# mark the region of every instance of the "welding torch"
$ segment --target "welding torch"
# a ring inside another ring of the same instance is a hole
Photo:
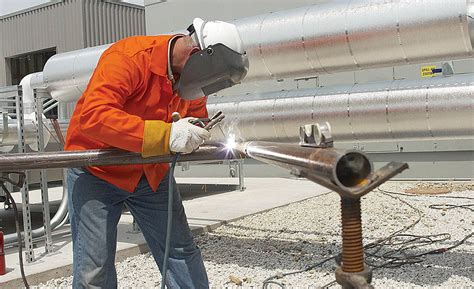
[[[192,120],[190,120],[190,123],[201,127],[209,131],[210,130],[217,124],[222,121],[225,117],[225,115],[221,112],[223,111],[218,111],[217,113],[210,118],[199,118]],[[172,118],[173,122],[175,122],[181,119],[179,112],[173,112],[172,114]]]

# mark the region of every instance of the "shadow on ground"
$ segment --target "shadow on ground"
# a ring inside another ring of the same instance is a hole
[[[249,268],[255,267],[282,272],[304,269],[340,251],[340,243],[323,243],[300,240],[282,240],[276,236],[266,239],[253,239],[241,236],[226,235],[218,233],[211,233],[198,236],[196,241],[202,249],[204,260],[225,266],[231,264]],[[381,279],[385,278],[401,282],[409,283],[427,287],[439,285],[454,275],[465,277],[474,281],[472,260],[474,260],[474,252],[463,251],[462,244],[457,250],[449,251],[442,254],[427,256],[423,262],[394,269],[383,268],[374,271],[374,279]],[[335,261],[330,261],[317,270],[321,272],[332,274],[336,266]],[[422,251],[415,250],[414,253],[421,253]],[[296,230],[295,233],[304,233]]]

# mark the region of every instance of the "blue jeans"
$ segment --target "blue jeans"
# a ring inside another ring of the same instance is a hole
[[[151,188],[143,176],[134,192],[130,193],[94,176],[84,169],[78,168],[68,169],[67,183],[68,187],[68,198],[73,244],[73,288],[117,288],[117,281],[116,270],[114,265],[117,239],[117,226],[125,203],[135,218],[143,234],[160,271],[162,270],[166,234],[167,218],[168,186],[168,175],[164,178],[156,193]],[[174,189],[173,223],[166,285],[170,288],[209,288],[208,280],[200,250],[195,244],[189,228],[181,198],[175,181],[173,179]]]

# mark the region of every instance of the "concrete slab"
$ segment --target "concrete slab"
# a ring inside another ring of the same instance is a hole
[[[310,198],[327,192],[328,190],[311,182],[304,180],[296,180],[280,178],[245,178],[246,191],[236,191],[206,196],[184,201],[189,223],[195,235],[213,229],[224,223],[239,219],[246,216]],[[44,252],[44,247],[37,247],[35,251],[36,261],[25,265],[25,270],[30,285],[38,284],[54,278],[71,275],[72,244],[68,228],[64,228],[53,236],[55,252],[47,255]],[[141,233],[132,233],[132,216],[128,213],[124,213],[119,223],[118,228],[117,261],[148,251],[147,246]],[[23,285],[18,264],[18,256],[16,248],[7,248],[6,253],[7,274],[0,277],[0,288],[15,288]],[[191,183],[200,184],[204,182],[208,183],[231,184],[235,183],[235,179],[179,178],[178,183]],[[54,192],[55,198],[59,194],[59,190]]]

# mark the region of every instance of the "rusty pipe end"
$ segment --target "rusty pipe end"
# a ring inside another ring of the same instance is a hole
[[[349,151],[338,159],[337,163],[334,169],[336,185],[344,189],[353,191],[365,186],[369,184],[371,176],[373,173],[373,168],[372,164],[366,155],[360,152],[354,151]]]

